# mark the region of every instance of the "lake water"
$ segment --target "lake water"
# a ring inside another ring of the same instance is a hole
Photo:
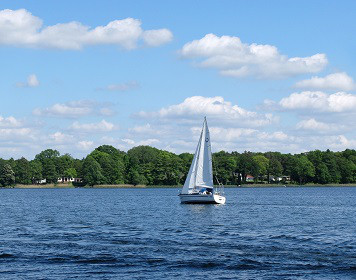
[[[340,188],[282,188],[226,189],[227,205],[183,205],[179,203],[178,189],[0,189],[0,279],[197,279],[356,279],[356,188]]]

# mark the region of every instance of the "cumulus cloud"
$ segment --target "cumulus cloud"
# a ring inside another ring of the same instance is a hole
[[[351,94],[343,92],[338,92],[333,94],[329,94],[319,91],[306,91],[299,93],[293,93],[289,96],[284,98],[279,101],[279,105],[282,109],[293,110],[312,110],[322,112],[342,112],[355,111],[356,105],[356,95]]]
[[[97,123],[86,123],[82,124],[76,121],[70,127],[70,129],[79,133],[100,133],[109,132],[115,130],[117,127],[112,123],[103,120]]]
[[[72,141],[73,140],[73,136],[71,135],[65,134],[61,132],[58,131],[54,133],[49,135],[49,138],[54,141],[52,142],[59,143],[68,143],[68,141]]]
[[[217,69],[222,75],[236,77],[255,76],[261,78],[279,78],[293,76],[308,73],[315,73],[321,71],[327,65],[328,61],[325,54],[317,54],[307,57],[293,57],[289,58],[285,55],[280,54],[278,50],[275,46],[269,45],[248,44],[241,42],[240,37],[224,36],[219,37],[213,34],[207,34],[202,39],[189,42],[184,45],[180,52],[183,58],[192,59],[197,62],[199,66],[213,68]]]
[[[328,143],[329,146],[334,150],[344,150],[348,148],[351,149],[356,149],[356,140],[354,139],[348,139],[346,136],[342,135],[337,135],[339,136],[334,136],[327,139]]]
[[[146,125],[138,126],[134,126],[133,128],[129,128],[129,130],[130,132],[139,133],[141,134],[142,133],[144,134],[156,132],[151,126],[148,122]]]
[[[15,85],[18,87],[36,87],[40,85],[39,80],[38,80],[36,75],[34,74],[30,74],[32,75],[29,75],[26,82],[20,82]]]
[[[37,116],[63,117],[66,118],[75,118],[88,115],[108,115],[112,114],[112,110],[108,107],[111,104],[104,104],[93,101],[87,100],[81,100],[77,101],[73,101],[65,103],[57,103],[49,107],[43,109],[37,108],[33,110],[33,114]]]
[[[146,112],[142,111],[137,114],[138,117],[143,118],[159,118],[160,120],[169,119],[177,119],[181,121],[192,122],[200,121],[203,116],[207,116],[215,122],[223,122],[241,126],[260,126],[269,125],[277,120],[270,114],[258,114],[257,112],[249,111],[240,107],[237,105],[232,105],[231,102],[225,101],[223,97],[220,96],[212,97],[194,96],[185,99],[182,103],[163,108],[156,112]]]
[[[22,125],[22,122],[11,116],[9,117],[3,118],[5,117],[0,116],[0,128],[9,128],[18,127]]]
[[[148,145],[152,145],[156,144],[160,142],[160,140],[153,138],[146,139],[142,140],[136,141],[132,139],[127,138],[125,139],[121,139],[121,141],[127,144],[131,147],[135,146]]]
[[[355,89],[355,84],[352,78],[349,76],[344,72],[339,72],[341,73],[335,73],[322,77],[315,76],[310,79],[303,80],[296,83],[294,87],[301,88],[311,89],[332,90],[341,90],[348,91],[354,89]]]
[[[0,116],[0,140],[11,140],[11,141],[15,139],[32,139],[35,133],[35,129],[29,128],[31,127],[26,127],[24,123],[21,121],[12,116],[8,117],[4,117]]]
[[[330,123],[321,121],[318,121],[313,118],[309,119],[303,120],[297,123],[296,126],[297,130],[305,131],[307,136],[311,132],[314,136],[316,133],[328,135],[332,135],[339,134],[345,132],[352,131],[355,125],[351,126],[338,123],[335,121],[334,123]]]
[[[309,119],[300,121],[296,126],[297,129],[311,130],[314,131],[328,131],[331,127],[329,124],[317,121],[313,118]]]
[[[83,151],[87,151],[93,148],[94,141],[93,143],[93,141],[89,141],[83,140],[85,141],[79,141],[76,146],[81,150]]]
[[[116,45],[126,49],[135,49],[141,41],[145,46],[157,46],[171,41],[173,36],[170,30],[166,29],[148,30],[143,30],[141,26],[141,21],[137,19],[129,18],[111,21],[107,25],[91,28],[79,22],[60,23],[50,26],[44,27],[41,19],[33,15],[25,9],[14,10],[6,9],[0,11],[0,45],[9,45],[21,47],[50,48],[70,50],[79,50],[86,46],[93,45]]]
[[[136,81],[130,81],[130,82],[118,84],[112,84],[105,87],[98,88],[97,90],[98,90],[117,91],[122,92],[134,90],[139,88],[140,86],[138,82]]]
[[[210,127],[209,129],[213,140],[216,142],[226,142],[239,141],[244,137],[248,137],[254,135],[259,131],[255,129],[243,128],[236,128],[214,127]],[[190,130],[197,136],[200,136],[201,128],[202,127],[194,127]]]
[[[33,134],[30,128],[22,127],[18,128],[0,128],[0,138],[1,140],[5,139],[9,139],[11,140],[15,138],[30,138],[32,135]]]

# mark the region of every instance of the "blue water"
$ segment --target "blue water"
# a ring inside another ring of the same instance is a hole
[[[261,189],[226,189],[227,205],[181,205],[177,196],[178,189],[0,189],[0,279],[197,279],[356,279],[356,188],[265,188]]]

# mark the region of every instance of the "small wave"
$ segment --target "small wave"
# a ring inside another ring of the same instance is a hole
[[[163,258],[151,258],[149,259],[148,259],[145,261],[149,264],[153,264],[165,262],[165,259]]]
[[[170,267],[177,268],[186,268],[199,269],[203,268],[206,269],[218,267],[223,265],[217,262],[213,262],[209,261],[205,262],[199,261],[179,261],[177,262]]]
[[[82,258],[78,259],[75,261],[76,263],[93,264],[112,264],[120,262],[120,260],[113,256],[109,255],[99,255],[89,258]]]
[[[250,259],[243,259],[237,263],[232,264],[228,264],[226,268],[234,270],[234,269],[239,270],[259,269],[265,268],[268,266],[267,263],[265,263]]]
[[[16,257],[14,255],[6,253],[1,253],[0,256],[0,258],[11,258]]]
[[[84,259],[76,261],[76,263],[81,264],[112,264],[118,262],[118,260],[114,258],[110,259],[93,258],[91,259]]]
[[[355,272],[356,270],[356,265],[353,265],[345,267],[341,270],[347,271],[350,271]]]

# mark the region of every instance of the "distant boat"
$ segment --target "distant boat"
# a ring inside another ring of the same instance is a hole
[[[225,204],[226,199],[223,195],[223,188],[220,183],[218,188],[214,188],[213,181],[212,160],[210,136],[207,124],[206,118],[205,116],[202,130],[192,163],[182,190],[179,196],[181,200],[181,203],[190,203],[221,204]]]

